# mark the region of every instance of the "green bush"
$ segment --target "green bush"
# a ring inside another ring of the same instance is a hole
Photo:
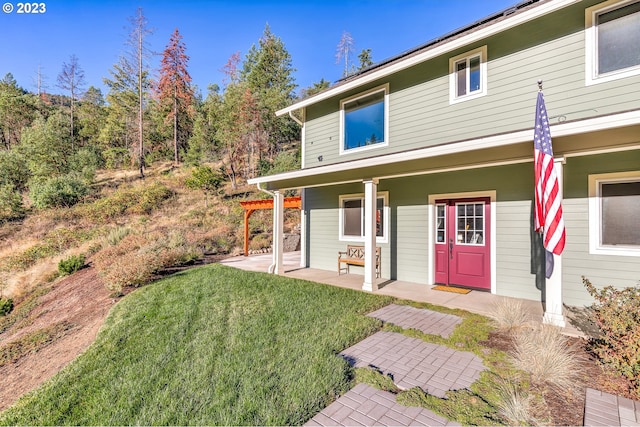
[[[69,275],[81,269],[85,264],[85,257],[83,253],[78,255],[73,255],[65,259],[59,261],[58,266],[58,270],[62,276]]]
[[[583,283],[590,295],[595,299],[595,303],[591,306],[594,314],[594,319],[601,332],[601,336],[593,340],[594,350],[603,363],[613,368],[631,382],[636,396],[640,397],[640,285],[618,289],[608,286],[598,290],[587,278],[583,277]]]
[[[198,166],[194,168],[190,177],[186,179],[185,184],[189,189],[200,190],[205,194],[205,206],[208,205],[207,195],[212,193],[220,188],[223,182],[223,178],[221,174],[214,171],[210,166]]]
[[[0,186],[5,185],[12,185],[17,191],[21,191],[25,189],[28,181],[31,177],[31,173],[28,168],[26,159],[22,154],[15,150],[0,150]]]
[[[29,195],[33,203],[37,208],[42,209],[53,207],[70,207],[78,203],[89,191],[88,187],[82,180],[70,175],[67,175],[43,180],[36,180],[31,183]]]
[[[7,299],[3,298],[0,298],[0,316],[5,316],[10,313],[13,309],[13,300],[8,298]]]
[[[20,219],[25,216],[25,210],[22,203],[22,197],[20,193],[14,189],[13,185],[9,184],[0,185],[0,224],[4,222]]]
[[[104,150],[102,154],[105,162],[105,167],[109,169],[115,169],[122,168],[125,164],[129,163],[131,159],[129,151],[127,148],[110,148],[105,150]]]

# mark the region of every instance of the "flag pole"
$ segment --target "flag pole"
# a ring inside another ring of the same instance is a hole
[[[543,322],[562,327],[566,325],[563,313],[562,294],[562,259],[560,255],[564,247],[565,234],[561,208],[563,169],[561,163],[554,158],[551,146],[551,137],[546,109],[544,105],[542,79],[537,81],[539,91],[536,109],[536,124],[534,134],[534,159],[536,174],[536,220],[536,228],[542,232],[545,249],[545,306],[543,318]],[[552,247],[548,247],[547,240],[555,242]],[[556,206],[557,201],[557,211],[549,211],[551,207]],[[554,241],[559,237],[559,242]]]

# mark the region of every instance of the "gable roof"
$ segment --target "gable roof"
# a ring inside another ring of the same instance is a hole
[[[500,12],[494,14],[414,48],[408,50],[388,59],[375,64],[353,75],[340,80],[332,87],[315,95],[295,103],[276,112],[276,116],[281,116],[338,95],[368,83],[388,76],[402,70],[440,55],[483,39],[581,1],[582,0],[526,0]]]

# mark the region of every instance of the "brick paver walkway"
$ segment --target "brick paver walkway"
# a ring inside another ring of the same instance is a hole
[[[640,402],[588,388],[586,394],[584,421],[584,426],[640,426]]]
[[[445,338],[449,337],[456,325],[462,322],[462,318],[458,316],[438,312],[426,309],[420,309],[405,305],[391,304],[367,315],[405,328],[411,328],[419,330],[427,334],[439,335]]]
[[[305,426],[430,426],[457,426],[461,425],[449,421],[424,408],[402,406],[396,403],[395,395],[389,392],[379,390],[364,384],[359,384],[307,422]]]
[[[480,358],[469,352],[457,351],[444,346],[425,342],[419,339],[411,338],[398,333],[388,332],[378,332],[340,353],[344,357],[355,367],[371,367],[390,377],[397,386],[402,389],[408,389],[416,386],[437,397],[444,398],[446,391],[468,388],[479,378],[481,372],[485,369]]]

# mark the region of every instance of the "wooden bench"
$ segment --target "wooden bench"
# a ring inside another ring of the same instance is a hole
[[[347,245],[347,251],[338,251],[338,274],[340,275],[342,271],[349,273],[349,266],[352,265],[364,266],[364,246]],[[381,247],[376,247],[376,277],[379,278],[381,274],[380,269],[381,251]]]

